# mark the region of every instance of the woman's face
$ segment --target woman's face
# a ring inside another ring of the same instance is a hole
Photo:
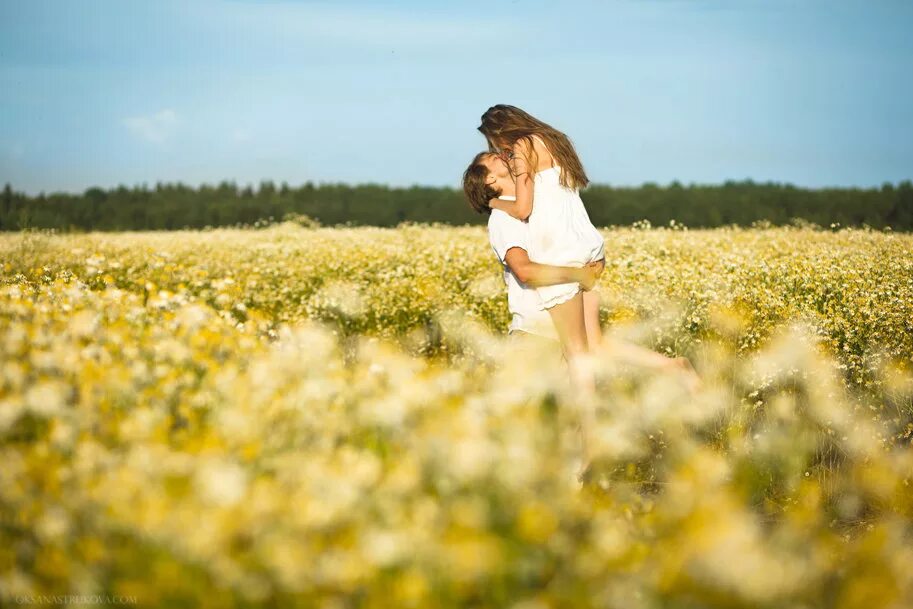
[[[490,141],[495,150],[494,154],[497,154],[503,158],[511,151],[511,146],[505,141],[501,140],[497,138],[492,138]]]

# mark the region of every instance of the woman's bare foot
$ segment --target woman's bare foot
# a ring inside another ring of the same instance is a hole
[[[682,374],[682,379],[690,394],[693,395],[702,388],[703,382],[693,367],[689,360],[685,357],[678,357],[670,359],[670,366],[674,369]]]

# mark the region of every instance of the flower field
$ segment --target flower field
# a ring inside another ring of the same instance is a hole
[[[598,284],[605,332],[692,361],[705,383],[693,396],[674,378],[624,365],[603,350],[597,354],[598,399],[595,478],[582,488],[574,478],[578,447],[575,407],[562,363],[546,345],[519,343],[503,335],[509,320],[501,271],[481,227],[306,228],[286,223],[259,229],[62,235],[34,232],[0,235],[0,605],[47,603],[60,595],[104,596],[124,605],[173,607],[455,607],[671,609],[718,607],[903,609],[913,601],[913,236],[872,230],[622,228],[605,229],[607,266]]]

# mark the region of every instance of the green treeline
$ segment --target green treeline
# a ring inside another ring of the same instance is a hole
[[[247,225],[270,219],[279,221],[288,214],[304,214],[326,226],[339,224],[393,226],[403,222],[438,222],[458,225],[483,223],[487,218],[473,213],[458,189],[426,187],[394,188],[379,185],[305,184],[296,188],[264,180],[257,189],[225,181],[216,186],[189,187],[182,184],[159,183],[154,187],[91,188],[80,194],[56,193],[27,196],[6,185],[0,200],[0,230],[19,230],[27,228],[54,228],[60,230],[152,230]],[[764,220],[779,226],[799,219],[823,226],[838,223],[843,226],[868,226],[903,231],[913,230],[913,184],[909,181],[868,189],[850,188],[806,189],[783,184],[728,181],[721,185],[646,184],[636,188],[593,185],[581,193],[591,219],[596,226],[627,225],[644,219],[655,225],[666,225],[672,220],[693,228],[732,224],[745,225]]]

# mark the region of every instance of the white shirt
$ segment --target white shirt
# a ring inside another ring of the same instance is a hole
[[[513,317],[508,332],[522,331],[557,340],[558,336],[549,313],[544,309],[537,290],[519,281],[507,265],[505,257],[508,250],[513,247],[520,247],[528,252],[528,224],[513,217],[502,210],[492,209],[488,222],[489,240],[492,248],[503,267],[503,275],[508,291],[508,307]]]

